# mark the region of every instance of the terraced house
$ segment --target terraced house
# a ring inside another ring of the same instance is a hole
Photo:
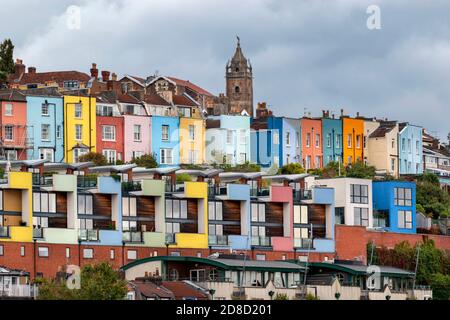
[[[323,165],[325,166],[331,162],[342,162],[343,158],[342,157],[343,150],[342,141],[342,121],[339,119],[335,119],[333,114],[331,117],[329,111],[323,111],[322,124],[322,135],[323,143],[322,141],[323,151]]]

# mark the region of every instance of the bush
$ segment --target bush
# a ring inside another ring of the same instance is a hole
[[[184,174],[180,174],[176,176],[176,182],[179,183],[192,181],[190,175],[186,173],[182,173]]]
[[[314,295],[310,293],[309,292],[306,296],[306,300],[319,300],[319,298]]]
[[[79,162],[92,162],[97,166],[103,166],[108,164],[108,162],[106,158],[103,154],[94,152],[89,152],[79,157]]]
[[[287,294],[283,293],[277,293],[274,298],[274,300],[289,300],[289,298]]]
[[[430,285],[433,291],[433,299],[438,300],[446,300],[450,299],[450,275],[445,275],[438,273],[432,275],[430,281]]]
[[[158,164],[154,155],[150,154],[147,154],[143,155],[141,157],[132,159],[131,163],[135,163],[137,166],[141,167],[150,168],[154,168],[158,167]]]
[[[376,170],[374,166],[370,166],[366,165],[363,161],[359,160],[354,163],[354,164],[347,166],[346,171],[346,176],[349,177],[358,178],[373,179],[375,175]]]
[[[305,173],[305,169],[298,163],[291,163],[284,166],[279,169],[278,173],[283,174],[300,174]]]

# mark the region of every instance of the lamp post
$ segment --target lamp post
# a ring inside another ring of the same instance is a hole
[[[215,289],[210,289],[209,292],[211,296],[211,300],[214,300],[214,295],[216,291]]]
[[[272,289],[271,291],[268,292],[269,297],[270,295],[271,300],[273,300],[273,297],[275,293]]]

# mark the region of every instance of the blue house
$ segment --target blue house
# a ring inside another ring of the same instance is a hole
[[[400,123],[399,126],[398,142],[399,162],[399,175],[415,175],[423,173],[423,154],[422,131],[422,127],[417,126],[406,123]]]
[[[322,120],[323,158],[323,165],[326,166],[329,162],[336,161],[342,161],[342,151],[343,153],[342,144],[342,123],[341,119],[335,119],[327,117],[323,117]]]
[[[60,93],[47,91],[41,95],[38,93],[26,93],[27,105],[27,119],[28,123],[27,132],[28,142],[30,147],[27,151],[27,159],[46,159],[52,162],[62,162],[64,159],[64,150],[63,99]]]
[[[292,162],[301,163],[301,148],[300,125],[300,120],[292,118],[270,116],[270,117],[261,118],[252,120],[251,145],[251,161],[257,163],[266,168],[274,165],[281,167]]]
[[[159,116],[151,116],[151,149],[159,165],[166,166],[179,165],[180,161],[180,122],[179,117]]]
[[[416,185],[414,182],[398,181],[374,181],[372,189],[373,195],[373,205],[374,227],[383,229],[390,232],[407,233],[416,234]]]

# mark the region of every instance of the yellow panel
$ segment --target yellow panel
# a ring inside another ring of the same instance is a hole
[[[14,189],[5,189],[4,191],[3,189],[4,199],[4,211],[16,211],[21,212],[22,210],[22,190]]]
[[[173,248],[208,248],[208,235],[206,234],[184,233],[179,233],[177,234],[176,235],[176,244],[169,247]]]

